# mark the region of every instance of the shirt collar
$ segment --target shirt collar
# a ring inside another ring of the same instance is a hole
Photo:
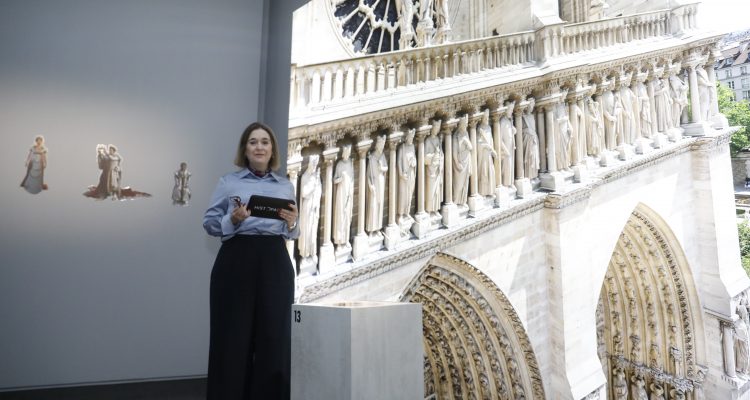
[[[256,179],[262,179],[268,176],[272,177],[274,180],[279,181],[281,176],[276,172],[272,170],[271,172],[262,178],[261,177],[257,177],[254,173],[247,168],[243,168],[243,169],[236,172],[235,175],[239,178],[241,179],[249,177]]]

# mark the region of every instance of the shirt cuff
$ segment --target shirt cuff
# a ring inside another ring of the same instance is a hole
[[[236,229],[235,225],[232,223],[231,218],[231,214],[227,214],[222,217],[221,223],[222,235],[229,235],[235,233]]]

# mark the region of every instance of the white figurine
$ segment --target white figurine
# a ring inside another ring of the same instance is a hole
[[[491,129],[489,122],[489,109],[485,109],[482,115],[482,119],[480,123],[477,127],[477,146],[478,164],[477,168],[478,176],[478,191],[481,196],[492,196],[495,190],[496,180],[495,162],[493,161],[497,158],[497,154],[494,148],[494,142]]]
[[[413,195],[415,186],[416,176],[417,159],[413,142],[415,134],[415,129],[410,129],[406,135],[405,142],[399,147],[397,159],[398,171],[399,178],[398,183],[398,209],[397,211],[399,223],[411,219],[410,214]]]
[[[367,198],[366,231],[372,235],[378,232],[382,228],[383,212],[385,201],[386,173],[388,170],[388,164],[383,151],[385,144],[385,136],[378,136],[375,145],[375,149],[368,155],[367,174]]]
[[[312,258],[313,263],[317,262],[317,240],[318,226],[320,211],[320,203],[322,191],[322,186],[319,174],[318,164],[319,156],[310,154],[307,167],[301,178],[300,189],[299,227],[300,233],[297,243],[301,258]]]
[[[441,120],[434,120],[430,134],[425,140],[425,163],[426,169],[425,196],[425,209],[428,213],[435,214],[439,212],[441,206],[443,191],[443,169],[444,155],[438,133],[441,127]]]
[[[350,247],[349,238],[353,207],[354,181],[354,171],[352,162],[350,158],[351,152],[351,145],[345,145],[342,150],[342,158],[338,161],[333,179],[334,189],[334,214],[333,241],[339,248],[346,248]]]
[[[529,104],[523,114],[522,119],[523,154],[524,176],[532,180],[538,177],[538,173],[540,166],[540,156],[538,135],[536,129],[536,123],[533,111],[535,104],[535,100],[532,96],[529,100]]]
[[[459,121],[456,133],[453,137],[453,202],[458,205],[463,205],[467,203],[468,199],[468,192],[469,178],[472,173],[472,166],[471,160],[473,147],[467,131],[468,119],[468,115],[464,115]]]

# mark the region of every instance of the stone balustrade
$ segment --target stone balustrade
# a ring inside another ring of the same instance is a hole
[[[293,128],[306,116],[327,108],[355,101],[360,103],[372,99],[376,100],[388,93],[405,93],[422,91],[426,84],[448,81],[472,74],[492,70],[504,70],[510,67],[532,67],[545,64],[552,58],[584,52],[588,52],[641,40],[677,36],[695,27],[696,4],[688,4],[669,10],[661,10],[582,23],[549,25],[537,30],[412,49],[305,66],[293,65],[290,80],[290,119]]]

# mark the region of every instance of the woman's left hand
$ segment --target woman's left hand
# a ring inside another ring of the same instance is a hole
[[[283,208],[280,209],[279,214],[287,223],[288,228],[292,228],[296,223],[298,215],[298,210],[296,205],[289,203],[291,210]]]

